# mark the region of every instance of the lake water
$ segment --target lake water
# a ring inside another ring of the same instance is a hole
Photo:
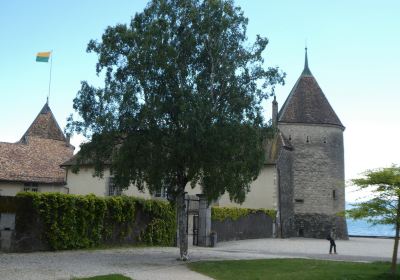
[[[348,234],[350,235],[369,236],[379,236],[392,237],[395,235],[395,231],[393,226],[389,225],[373,225],[369,223],[368,223],[364,220],[357,220],[347,219]]]
[[[347,219],[348,234],[350,235],[369,236],[379,236],[392,237],[395,235],[395,231],[394,226],[390,225],[373,225],[369,223],[368,223],[364,220],[359,220]],[[350,203],[346,203],[346,209],[351,209],[352,207]]]

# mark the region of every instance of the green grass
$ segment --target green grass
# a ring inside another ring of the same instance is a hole
[[[134,280],[130,278],[119,274],[110,274],[108,275],[104,275],[91,277],[85,278],[74,278],[72,279],[79,280]]]
[[[245,280],[273,280],[277,279],[282,280],[327,280],[331,279],[340,280],[361,280],[377,279],[381,280],[394,279],[400,279],[400,278],[394,278],[389,274],[390,264],[381,262],[369,263],[363,263],[299,259],[269,259],[267,260],[249,260],[227,261],[211,261],[197,262],[188,264],[189,268],[193,270],[218,280],[232,280],[236,279]]]

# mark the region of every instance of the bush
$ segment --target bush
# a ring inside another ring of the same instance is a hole
[[[238,208],[236,208],[238,207],[212,207],[211,212],[211,218],[212,220],[223,221],[227,219],[230,219],[234,221],[242,217],[244,217],[254,213],[264,213],[269,216],[274,220],[276,216],[276,210],[268,209],[261,208],[261,209]]]
[[[25,192],[17,195],[32,201],[32,206],[44,227],[42,237],[53,250],[85,248],[97,246],[108,241],[120,243],[136,243],[141,242],[147,245],[173,245],[176,225],[175,220],[175,212],[171,204],[161,201],[147,200],[124,196],[103,198],[92,195],[73,195],[57,193],[33,193]],[[143,229],[138,227],[139,221],[136,221],[138,211],[142,213],[148,220]]]

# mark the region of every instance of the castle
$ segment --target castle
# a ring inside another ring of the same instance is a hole
[[[251,184],[251,188],[244,203],[239,205],[230,201],[228,194],[222,195],[215,205],[230,207],[263,208],[278,210],[273,234],[277,237],[300,237],[325,238],[328,232],[335,228],[338,238],[348,239],[346,219],[338,214],[345,210],[343,132],[345,128],[331,106],[308,67],[307,51],[306,49],[304,69],[285,102],[279,111],[275,98],[272,104],[272,121],[275,131],[274,137],[265,141],[265,163],[257,179]],[[73,148],[58,125],[47,103],[19,142],[15,143],[0,143],[0,195],[12,196],[21,191],[54,191],[75,194],[87,194],[92,193],[99,196],[108,196],[124,194],[147,198],[167,196],[165,192],[151,194],[147,191],[140,193],[134,185],[123,191],[115,185],[109,169],[105,170],[103,178],[93,177],[94,169],[89,163],[81,167],[79,173],[71,172],[76,157],[72,157]],[[201,194],[201,189],[198,185],[192,190],[188,185],[186,189],[189,195]]]
[[[344,169],[344,157],[343,132],[345,128],[329,103],[310,70],[308,66],[307,50],[306,48],[304,69],[279,112],[276,99],[273,103],[273,114],[272,118],[273,124],[276,128],[276,135],[271,146],[278,150],[275,162],[278,181],[278,235],[282,237],[300,236],[305,237],[324,238],[330,230],[335,229],[338,237],[344,239],[348,238],[347,227],[345,218],[337,214],[345,210]]]

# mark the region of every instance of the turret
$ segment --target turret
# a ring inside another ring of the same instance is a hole
[[[347,238],[347,228],[345,219],[336,215],[345,210],[344,173],[344,159],[343,132],[345,128],[331,106],[310,70],[308,64],[307,50],[306,48],[304,69],[281,109],[278,121],[278,129],[290,143],[293,148],[293,207],[294,211],[293,224],[286,229],[293,230],[289,235],[319,238],[324,238],[331,229],[335,228],[339,238]]]

